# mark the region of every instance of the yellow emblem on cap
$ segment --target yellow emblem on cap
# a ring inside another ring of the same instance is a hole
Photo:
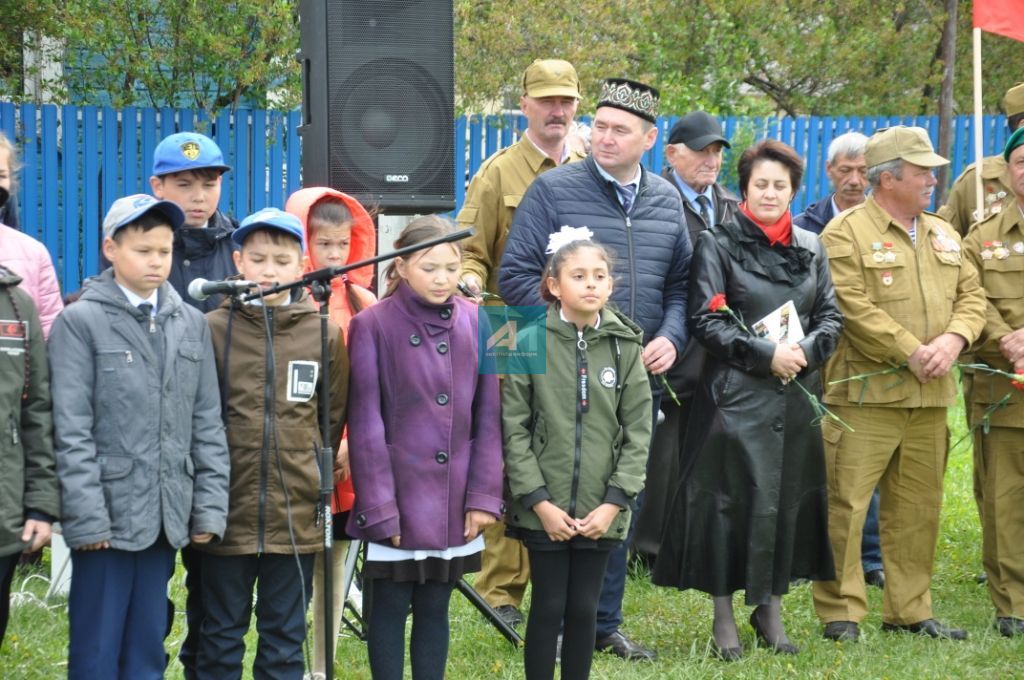
[[[181,149],[182,153],[188,160],[193,161],[199,157],[200,153],[200,148],[199,144],[193,141],[189,141],[181,144]]]

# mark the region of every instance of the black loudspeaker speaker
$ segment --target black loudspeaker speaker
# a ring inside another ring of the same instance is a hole
[[[301,61],[303,72],[302,172],[304,186],[325,185],[350,194],[385,213],[424,213],[454,210],[454,72],[452,0],[300,0]]]

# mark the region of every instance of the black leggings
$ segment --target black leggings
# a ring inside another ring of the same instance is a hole
[[[609,555],[608,551],[595,549],[539,550],[529,549],[532,593],[524,650],[525,674],[527,680],[548,680],[554,677],[555,656],[558,633],[563,632],[561,656],[561,680],[584,680],[589,677],[595,642],[596,617],[599,598]]]
[[[444,678],[449,640],[449,604],[454,583],[429,582],[425,583],[399,582],[379,578],[368,580],[369,614],[367,646],[373,680],[401,680],[403,675],[405,640],[405,624],[411,605],[413,620],[410,645],[412,676],[415,680],[439,680]]]

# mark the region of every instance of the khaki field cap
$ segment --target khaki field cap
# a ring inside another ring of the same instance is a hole
[[[892,160],[901,159],[909,163],[924,167],[936,167],[949,164],[950,161],[935,153],[928,135],[924,129],[919,127],[895,126],[876,131],[869,139],[866,146],[865,155],[866,164],[870,168]]]
[[[536,59],[525,71],[523,77],[523,91],[525,95],[537,98],[555,96],[571,97],[581,99],[579,80],[575,69],[568,61],[554,59]]]
[[[1018,83],[1007,91],[1002,101],[1002,105],[1005,113],[1008,117],[1016,115],[1024,112],[1024,83]]]

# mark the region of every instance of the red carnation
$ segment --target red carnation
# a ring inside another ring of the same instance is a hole
[[[724,293],[716,293],[711,299],[708,305],[708,309],[712,312],[717,312],[723,309],[727,309],[726,297]]]
[[[1011,380],[1011,385],[1016,389],[1020,391],[1024,391],[1024,381],[1015,380]]]

